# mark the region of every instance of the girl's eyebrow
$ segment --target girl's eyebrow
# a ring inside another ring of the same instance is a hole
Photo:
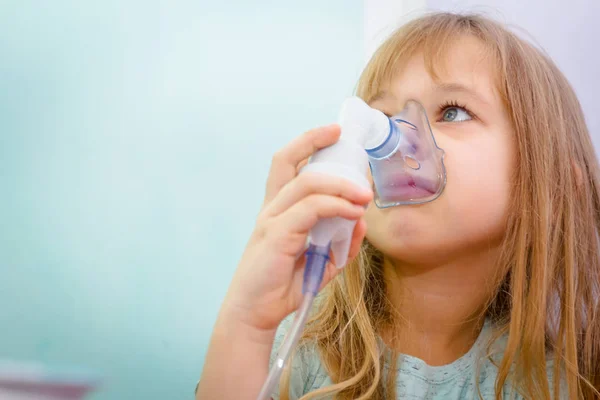
[[[433,92],[439,95],[452,95],[461,94],[470,98],[474,102],[481,104],[487,107],[492,107],[491,101],[478,91],[468,85],[456,82],[436,82],[432,87]],[[376,93],[369,102],[370,105],[391,116],[393,113],[389,106],[394,105],[397,101],[397,100],[393,93],[385,89]]]
[[[370,100],[371,104],[373,102],[376,102],[384,99],[389,96],[389,92],[388,92],[384,90],[376,93]]]
[[[391,93],[385,90],[383,90],[376,93],[370,100],[368,104],[372,107],[378,109],[388,116],[393,114],[387,106],[389,105],[389,101],[395,98],[389,94]]]

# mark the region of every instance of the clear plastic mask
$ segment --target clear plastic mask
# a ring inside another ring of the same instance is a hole
[[[400,113],[390,118],[390,134],[386,142],[376,148],[367,150],[371,170],[374,182],[375,202],[379,208],[385,208],[400,205],[427,203],[439,197],[446,185],[446,173],[443,161],[444,151],[437,146],[425,110],[421,104],[415,101],[409,101]]]

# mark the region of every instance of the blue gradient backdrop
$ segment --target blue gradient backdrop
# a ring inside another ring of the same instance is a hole
[[[294,136],[316,125],[334,122],[342,99],[353,91],[363,60],[362,0],[251,1],[119,1],[15,0],[0,3],[0,357],[89,367],[104,377],[106,383],[91,399],[189,399],[201,370],[212,325],[260,206],[271,154]]]

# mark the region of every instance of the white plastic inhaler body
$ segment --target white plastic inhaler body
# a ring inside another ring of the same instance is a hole
[[[343,103],[339,118],[339,122],[341,129],[341,136],[336,143],[315,153],[311,158],[309,163],[302,169],[302,173],[308,172],[328,174],[346,179],[364,188],[370,187],[367,176],[369,169],[369,159],[366,150],[376,148],[384,143],[390,134],[390,125],[389,118],[383,113],[368,106],[364,101],[357,97],[350,97]],[[309,234],[309,243],[319,246],[326,246],[330,244],[334,262],[337,268],[341,268],[346,265],[353,232],[357,221],[337,217],[320,220]]]

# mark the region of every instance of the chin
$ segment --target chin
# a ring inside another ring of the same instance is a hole
[[[434,245],[437,241],[431,237],[432,229],[426,229],[418,224],[414,224],[406,217],[401,219],[389,220],[384,224],[378,225],[378,229],[372,229],[368,228],[366,238],[370,243],[387,256],[396,259],[408,259],[423,258],[424,255],[435,251],[439,246]]]

